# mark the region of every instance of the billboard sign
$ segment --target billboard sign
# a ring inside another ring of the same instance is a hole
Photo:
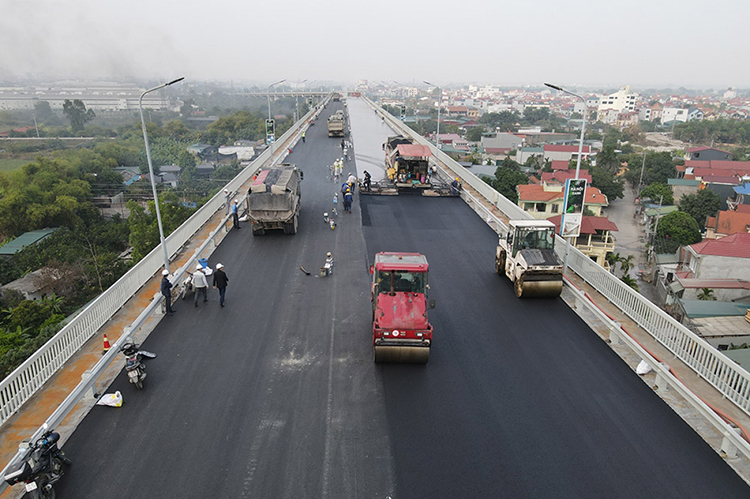
[[[586,179],[566,179],[563,210],[561,218],[560,233],[561,237],[578,237],[580,233],[583,212],[586,187]]]
[[[275,138],[275,123],[273,119],[265,119],[266,129],[266,143],[270,145],[270,144],[274,142]]]

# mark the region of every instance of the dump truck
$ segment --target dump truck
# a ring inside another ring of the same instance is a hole
[[[555,236],[555,227],[553,223],[546,220],[511,220],[506,234],[500,237],[496,251],[495,268],[498,275],[505,275],[513,282],[516,296],[520,297],[554,297],[559,296],[562,290],[563,265],[554,250]]]
[[[380,252],[376,254],[370,271],[372,275],[371,289],[374,361],[378,363],[428,363],[432,340],[433,328],[428,319],[428,309],[434,308],[435,302],[427,299],[429,266],[425,255],[417,253]]]
[[[300,182],[304,175],[294,164],[284,163],[260,171],[252,183],[248,193],[248,216],[254,236],[264,235],[266,230],[281,229],[286,234],[297,234],[300,210]]]
[[[345,134],[345,117],[343,111],[340,110],[328,117],[327,124],[328,122],[328,137],[343,137]]]

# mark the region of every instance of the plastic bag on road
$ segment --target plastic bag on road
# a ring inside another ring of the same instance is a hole
[[[117,391],[113,394],[107,394],[103,395],[97,403],[97,405],[102,405],[114,407],[121,407],[123,403],[123,399],[120,391]]]

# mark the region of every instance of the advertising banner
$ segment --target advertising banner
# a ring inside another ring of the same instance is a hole
[[[273,143],[275,139],[275,123],[273,119],[265,119],[266,129],[266,143],[269,144]]]
[[[560,233],[561,237],[579,237],[580,231],[583,213],[584,202],[586,187],[586,179],[567,179],[565,189],[563,211],[561,218]]]

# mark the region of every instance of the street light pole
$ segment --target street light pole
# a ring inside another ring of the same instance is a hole
[[[268,116],[269,123],[272,118],[271,115],[271,110],[270,91],[271,87],[277,85],[287,80],[283,79],[269,85],[267,89]],[[275,125],[271,125],[273,126],[272,132],[274,133],[274,140],[270,143],[271,153],[271,162],[273,165],[273,157],[275,137]]]
[[[584,105],[582,126],[579,143],[578,155],[577,159],[575,179],[578,180],[579,176],[582,153],[585,130],[586,123],[587,107],[585,98],[579,95],[564,89],[564,88],[548,83],[544,83],[544,85],[555,90],[557,90],[580,99]],[[563,267],[563,275],[567,272],[569,251],[571,244],[571,238],[567,237],[566,251],[565,251]],[[561,231],[562,229],[562,224],[565,216],[563,212],[561,219]],[[584,200],[585,198],[585,191],[584,193]]]
[[[169,260],[162,223],[161,219],[153,168],[144,116],[142,102],[145,95],[149,93],[182,81],[184,77],[179,78],[147,90],[141,94],[139,101],[139,108],[146,151],[150,178],[155,205],[155,209],[160,237],[160,242],[162,247],[164,259],[164,269],[169,271]]]
[[[438,109],[437,118],[436,143],[436,147],[441,150],[441,145],[439,137],[440,121],[440,112],[442,96],[442,91],[440,87],[429,82],[425,80],[422,81],[429,85],[435,86],[438,91],[438,100],[437,105]]]

